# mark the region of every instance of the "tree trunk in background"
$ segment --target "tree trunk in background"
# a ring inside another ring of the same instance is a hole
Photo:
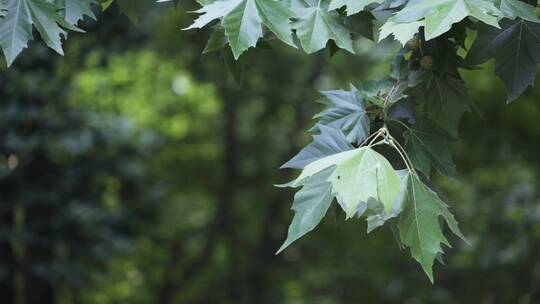
[[[53,304],[55,301],[55,292],[52,279],[37,273],[34,267],[38,265],[45,266],[50,266],[55,257],[54,252],[54,242],[53,238],[54,232],[49,220],[54,217],[56,205],[52,204],[44,198],[41,200],[41,196],[37,195],[31,200],[23,202],[24,214],[24,229],[31,231],[32,239],[25,243],[21,266],[24,280],[23,287],[23,294],[24,304]],[[38,193],[46,193],[48,189],[55,189],[54,179],[53,176],[58,173],[54,166],[48,158],[45,151],[39,150],[34,153],[28,166],[31,170],[25,172],[25,176],[20,177],[24,180]],[[49,179],[44,179],[42,175],[49,176]]]
[[[220,196],[220,208],[217,215],[220,223],[220,227],[225,241],[229,247],[228,256],[230,260],[228,272],[226,278],[226,283],[229,299],[236,303],[240,302],[241,295],[238,272],[233,268],[239,265],[237,250],[238,246],[237,234],[235,230],[235,224],[234,205],[238,175],[238,166],[237,119],[237,102],[241,97],[233,93],[238,90],[229,90],[225,92],[224,101],[225,126],[224,147],[224,154],[223,181]]]
[[[268,275],[272,270],[281,260],[281,256],[276,256],[275,252],[280,245],[281,239],[275,239],[272,232],[279,223],[283,221],[283,208],[290,208],[291,196],[291,192],[282,190],[275,192],[274,196],[270,201],[270,205],[265,218],[261,237],[255,249],[256,254],[248,276],[248,282],[252,287],[248,289],[258,291],[258,294],[253,295],[253,301],[262,304],[278,303],[282,302],[282,296],[276,286],[271,286],[272,278]],[[295,126],[290,135],[291,141],[290,148],[282,155],[281,163],[285,163],[289,159],[301,148],[292,141],[298,131],[304,132],[303,128],[311,117],[299,107],[295,108]],[[305,80],[305,87],[310,88],[315,88],[315,84],[321,74],[324,63],[324,57],[320,55],[313,59],[310,70]],[[287,175],[291,173],[284,170],[279,170],[279,180],[286,180]]]
[[[184,288],[189,288],[189,281],[207,265],[211,260],[214,248],[221,239],[227,244],[230,261],[229,265],[238,265],[236,250],[237,244],[234,215],[234,202],[238,176],[237,122],[237,102],[239,98],[235,93],[239,89],[232,89],[225,85],[220,88],[223,95],[224,122],[223,145],[223,156],[220,189],[216,198],[217,206],[213,222],[207,229],[206,243],[200,254],[191,260],[181,263],[182,247],[186,236],[182,233],[178,234],[173,240],[169,250],[169,259],[167,263],[162,287],[157,294],[157,303],[164,304],[174,303],[174,296]],[[227,291],[227,297],[234,302],[240,302],[241,295],[238,275],[235,269],[229,269],[223,284]],[[180,264],[184,264],[185,268],[178,275]]]
[[[10,303],[14,303],[15,295],[15,283],[14,279],[15,277],[15,271],[14,267],[15,263],[14,254],[8,234],[6,231],[11,231],[11,227],[13,226],[13,210],[8,201],[3,201],[0,210],[0,226],[3,231],[1,232],[0,245],[0,302],[8,304]],[[4,188],[0,192],[5,194]]]
[[[34,269],[28,268],[24,268],[24,304],[53,304],[55,301],[54,288],[50,280],[36,274]],[[43,226],[38,228],[32,233],[36,239],[28,243],[24,250],[24,259],[23,264],[28,266],[42,264],[45,266],[51,266],[44,263],[50,263],[55,259],[50,244],[43,244],[50,238],[51,234],[50,227]],[[38,204],[28,207],[25,212],[25,223],[38,223],[52,216],[53,211],[51,206]]]

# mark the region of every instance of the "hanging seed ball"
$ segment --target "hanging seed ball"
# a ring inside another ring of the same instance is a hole
[[[419,48],[420,44],[420,40],[418,37],[418,35],[416,35],[406,43],[406,47],[413,51],[417,51]]]
[[[422,69],[427,70],[431,70],[433,67],[433,63],[434,65],[433,59],[431,56],[427,55],[428,56],[423,56],[420,60],[420,65]]]

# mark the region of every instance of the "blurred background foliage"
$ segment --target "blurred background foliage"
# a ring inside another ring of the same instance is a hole
[[[270,49],[251,50],[234,66],[228,53],[201,54],[210,32],[180,32],[193,18],[184,12],[194,8],[184,3],[178,10],[156,4],[135,27],[112,6],[95,21],[85,20],[86,35],[73,34],[66,44],[66,57],[59,57],[38,43],[25,52],[11,69],[2,68],[0,79],[0,297],[2,303],[322,303],[540,303],[540,157],[540,89],[531,89],[518,101],[505,106],[505,95],[489,63],[483,71],[464,72],[472,100],[476,103],[480,114],[468,113],[461,126],[461,140],[453,147],[460,174],[459,180],[435,178],[435,186],[451,204],[471,244],[455,241],[445,259],[446,265],[436,265],[436,285],[431,285],[407,251],[400,251],[388,226],[366,235],[364,221],[345,221],[329,214],[319,227],[280,255],[275,256],[293,214],[290,210],[293,193],[272,187],[291,178],[295,173],[277,168],[310,140],[307,131],[313,114],[320,110],[317,90],[349,87],[349,83],[382,76],[390,69],[385,60],[397,50],[390,42],[378,47],[364,38],[355,42],[359,57],[340,52],[332,56],[324,52],[308,56],[270,41]]]

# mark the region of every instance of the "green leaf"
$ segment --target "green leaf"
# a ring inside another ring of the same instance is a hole
[[[399,192],[400,186],[400,179],[396,172],[386,158],[372,149],[364,147],[359,149],[357,154],[350,158],[338,164],[328,181],[332,182],[332,191],[349,219],[356,213],[360,202],[369,202],[369,199],[374,199],[381,202],[388,213],[392,212],[394,202]]]
[[[216,19],[222,19],[221,23],[224,29],[235,58],[238,59],[241,54],[250,47],[254,47],[259,39],[263,36],[262,25],[263,23],[279,38],[286,43],[295,47],[292,36],[290,20],[292,13],[283,1],[265,0],[223,0],[207,4],[195,12],[202,13],[188,29],[201,28]]]
[[[66,27],[70,26],[57,12],[57,8],[53,4],[40,0],[8,0],[6,3],[7,11],[6,15],[0,19],[0,45],[8,63],[9,67],[17,56],[27,45],[28,41],[32,39],[32,26],[36,26],[35,27],[46,44],[60,54],[63,54],[61,42],[61,35],[67,34],[59,25]]]
[[[76,25],[85,15],[90,17],[94,19],[96,18],[90,6],[96,2],[93,0],[61,0],[57,1],[63,9],[63,13],[65,21],[72,25]]]
[[[535,7],[524,2],[519,0],[501,0],[500,7],[501,12],[504,16],[509,19],[513,19],[520,18],[527,21],[536,22],[540,22],[540,19],[536,16],[535,11]]]
[[[324,157],[353,149],[355,148],[349,143],[341,130],[329,127],[321,124],[318,128],[321,132],[321,134],[313,136],[313,142],[300,151],[296,156],[282,166],[281,168],[294,168],[303,169],[306,165]]]
[[[424,21],[416,21],[408,23],[397,23],[389,20],[379,29],[380,31],[379,38],[379,42],[391,35],[404,46],[407,42],[413,38],[416,33],[418,33],[420,27],[424,25]]]
[[[256,4],[258,9],[264,25],[269,29],[282,41],[291,46],[296,48],[296,45],[292,39],[290,19],[293,13],[282,1],[264,0],[256,0]]]
[[[399,234],[402,241],[409,248],[414,259],[418,261],[429,278],[431,282],[434,282],[432,268],[435,259],[438,255],[443,253],[441,244],[451,247],[450,244],[444,235],[439,221],[439,217],[443,218],[454,234],[465,240],[454,217],[450,212],[447,205],[430,189],[419,180],[417,176],[411,175],[408,180],[407,197],[407,201],[398,224]]]
[[[329,5],[328,9],[331,10],[339,9],[340,8],[346,6],[346,11],[348,16],[358,13],[363,10],[364,10],[364,8],[370,4],[375,3],[380,3],[383,1],[381,0],[332,0]]]
[[[485,26],[479,26],[478,34],[466,58],[467,63],[473,65],[480,64],[492,58],[496,60],[495,72],[502,80],[508,95],[508,102],[515,100],[524,92],[526,88],[533,84],[540,59],[540,25],[536,23],[521,20],[511,21],[506,19],[501,21],[501,29],[497,29]]]
[[[421,20],[425,22],[425,39],[429,40],[439,36],[445,33],[451,29],[452,25],[470,16],[475,18],[487,24],[498,27],[498,19],[502,13],[494,6],[493,1],[483,0],[432,0],[428,1],[422,0],[411,0],[405,7],[389,20],[389,22],[402,23],[409,23]]]
[[[446,176],[453,177],[457,174],[452,159],[449,146],[450,142],[449,138],[444,134],[446,133],[425,121],[420,121],[415,127],[407,130],[404,135],[406,139],[405,149],[412,162],[413,166],[429,178],[431,171],[431,164],[441,174]]]
[[[0,20],[0,42],[4,53],[8,62],[9,66],[15,58],[23,49],[27,47],[27,43],[32,37],[32,27],[31,18],[28,6],[25,1],[20,1],[12,0],[3,2],[4,6],[3,9],[5,17]]]
[[[332,183],[332,192],[336,197],[338,202],[346,214],[347,219],[353,217],[356,213],[358,208],[362,202],[366,203],[371,199],[375,199],[382,203],[386,211],[390,213],[400,188],[400,179],[396,172],[386,158],[369,147],[362,147],[357,149],[343,152],[322,158],[306,166],[300,175],[291,185],[299,186],[304,180],[325,169],[334,165],[337,166],[328,180]]]
[[[469,110],[467,91],[462,81],[447,75],[442,77],[437,76],[433,76],[418,96],[419,102],[424,105],[428,116],[437,124],[448,132],[452,137],[457,137],[459,122],[463,113]]]
[[[341,129],[349,142],[361,143],[369,134],[370,126],[370,122],[365,109],[364,101],[357,89],[352,86],[349,91],[342,90],[328,91],[323,91],[322,94],[326,97],[322,102],[326,104],[325,110],[314,117],[319,119],[319,125],[326,125],[333,128]],[[317,126],[313,127],[316,131]]]
[[[302,47],[308,54],[310,54],[325,48],[329,40],[333,40],[337,46],[350,52],[354,53],[350,31],[344,26],[338,13],[334,11],[328,11],[328,1],[322,0],[305,6],[292,8],[294,9],[296,20],[293,25]]]
[[[254,0],[242,0],[240,1],[227,1],[230,3],[238,2],[238,4],[233,7],[223,19],[222,23],[235,59],[238,59],[241,54],[250,47],[254,47],[259,39],[263,36],[262,28],[261,24],[262,20],[257,12],[257,8]]]
[[[289,228],[287,238],[276,254],[279,254],[291,244],[307,233],[313,230],[319,223],[325,215],[331,204],[334,197],[331,192],[331,183],[327,181],[334,168],[329,168],[316,174],[302,183],[303,188],[295,194],[294,201],[292,208],[296,213]]]
[[[410,176],[407,170],[398,170],[396,172],[400,179],[400,188],[397,196],[393,203],[393,206],[391,212],[387,212],[381,204],[377,202],[377,207],[372,207],[368,206],[365,213],[367,222],[367,233],[369,233],[375,229],[383,225],[389,220],[398,216],[402,211],[407,199],[407,194],[408,180]]]

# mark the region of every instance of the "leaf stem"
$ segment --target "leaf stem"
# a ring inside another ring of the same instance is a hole
[[[403,126],[408,130],[412,129],[403,122],[399,120],[395,119],[391,119],[391,120],[388,121],[397,122]]]

